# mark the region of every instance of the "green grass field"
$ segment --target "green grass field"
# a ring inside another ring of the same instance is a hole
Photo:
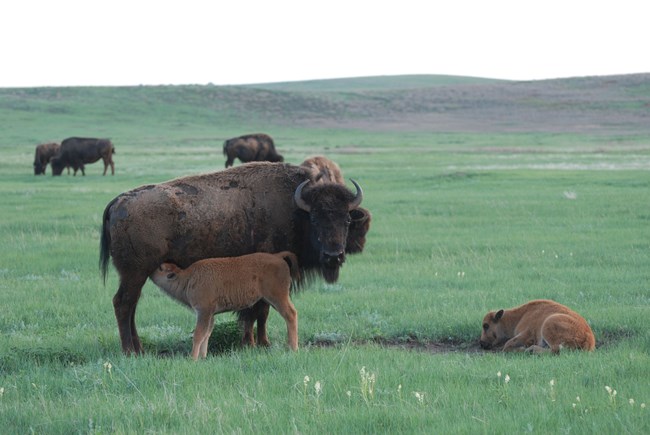
[[[650,99],[647,75],[638,76],[523,83],[429,77],[360,81],[248,87],[171,87],[0,89],[0,151],[0,307],[0,421],[3,433],[147,433],[650,433],[650,332],[650,135],[642,103]],[[299,352],[287,351],[285,322],[272,310],[269,321],[272,349],[241,349],[231,314],[219,314],[207,361],[194,362],[188,357],[195,316],[147,282],[138,308],[137,323],[147,354],[138,358],[122,356],[111,299],[119,284],[112,267],[105,287],[97,267],[102,209],[115,195],[140,185],[223,168],[222,142],[225,138],[259,131],[270,133],[287,162],[298,163],[310,155],[323,154],[338,162],[346,176],[355,178],[364,188],[364,204],[374,215],[365,253],[348,257],[337,284],[314,283],[292,297],[299,314]],[[572,307],[588,320],[597,338],[596,352],[544,356],[482,352],[477,344],[482,318],[488,310],[513,307],[534,298],[550,298]],[[86,166],[86,176],[33,176],[33,152],[36,144],[75,135],[110,137],[116,147],[116,176],[101,177],[102,163]],[[420,99],[411,103],[401,92],[417,94]],[[351,116],[342,119],[337,107]]]

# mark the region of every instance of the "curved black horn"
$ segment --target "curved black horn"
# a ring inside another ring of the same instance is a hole
[[[311,212],[311,207],[303,200],[302,195],[302,191],[303,187],[311,180],[305,180],[298,186],[294,194],[294,200],[299,208],[307,212]]]
[[[348,210],[352,210],[358,208],[361,203],[363,199],[363,192],[361,188],[357,182],[353,179],[349,179],[354,185],[357,191],[354,199],[349,205]]]

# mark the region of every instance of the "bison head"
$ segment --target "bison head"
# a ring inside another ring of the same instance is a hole
[[[498,311],[493,311],[484,316],[483,320],[482,331],[479,343],[483,349],[491,349],[499,346],[505,343],[510,338],[507,334],[503,327],[502,322],[499,322],[503,316],[505,310],[500,310]]]
[[[46,167],[39,161],[41,160],[36,160],[34,163],[34,175],[38,175],[45,174],[45,169]]]
[[[361,188],[355,181],[351,180],[356,188],[356,195],[341,185],[331,183],[314,185],[303,193],[303,189],[311,180],[306,180],[297,187],[294,195],[294,199],[298,207],[309,214],[309,234],[310,252],[317,254],[323,276],[328,283],[337,281],[340,267],[345,260],[346,245],[348,238],[348,233],[352,219],[350,213],[358,208],[363,198],[363,193]]]
[[[65,166],[61,158],[56,156],[50,160],[50,162],[53,176],[60,176],[62,173]]]

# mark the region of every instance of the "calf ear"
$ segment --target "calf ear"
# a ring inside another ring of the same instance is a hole
[[[501,319],[504,313],[504,310],[502,309],[495,314],[494,319],[495,322]]]

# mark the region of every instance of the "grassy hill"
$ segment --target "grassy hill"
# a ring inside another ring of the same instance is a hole
[[[124,131],[143,133],[160,130],[161,125],[169,129],[190,127],[208,133],[221,129],[227,130],[226,136],[269,127],[345,129],[370,132],[543,132],[600,134],[609,132],[625,135],[650,132],[650,74],[590,77],[522,82],[515,82],[443,76],[391,76],[243,86],[164,86],[0,89],[0,118],[12,128],[0,140],[29,143],[62,138],[74,134],[115,135],[108,126],[114,124]],[[33,125],[35,117],[46,124]]]

